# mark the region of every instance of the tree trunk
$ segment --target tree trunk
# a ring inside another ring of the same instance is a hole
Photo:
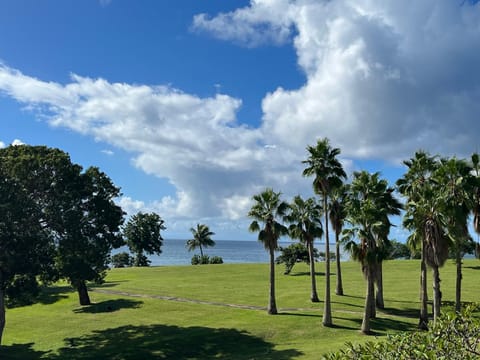
[[[201,244],[199,244],[200,254],[201,252],[201,256],[203,259],[203,250]]]
[[[461,253],[460,249],[457,249],[456,254],[456,290],[455,307],[455,311],[460,313],[461,309],[461,293],[462,271],[462,262]]]
[[[77,285],[77,292],[79,296],[79,299],[80,305],[84,306],[87,305],[91,305],[91,302],[89,296],[87,287],[85,281],[79,281]]]
[[[0,288],[0,347],[2,343],[2,338],[5,325],[6,321],[6,317],[5,300],[5,296],[4,289],[2,288]]]
[[[420,284],[420,300],[421,304],[419,324],[418,323],[418,328],[422,330],[428,330],[428,307],[427,301],[428,303],[427,282],[427,268],[425,260],[425,247],[422,243],[421,265]]]
[[[371,270],[371,266],[367,264],[367,289],[365,303],[364,315],[361,327],[361,332],[365,334],[371,334],[370,323],[370,319],[376,317],[372,313],[372,308],[375,309],[374,300],[374,294],[375,296],[374,287],[374,283],[373,274]]]
[[[441,301],[442,295],[440,289],[440,283],[439,268],[438,266],[434,266],[432,267],[433,273],[433,288],[434,292],[433,307],[434,320],[434,324],[435,326],[437,320],[440,316]]]
[[[383,286],[383,270],[382,261],[381,261],[377,264],[376,275],[375,273],[376,279],[377,291],[375,300],[377,308],[382,309],[384,309]]]
[[[342,296],[344,295],[341,269],[340,250],[339,235],[336,231],[336,270],[337,274],[336,289],[336,295]]]
[[[325,326],[332,326],[333,322],[332,321],[331,307],[330,284],[330,253],[329,240],[328,221],[329,221],[328,217],[327,198],[325,194],[324,196],[325,225],[326,242],[325,247],[325,294],[323,319],[322,324]]]
[[[274,253],[274,249],[270,248],[270,287],[269,302],[267,312],[272,315],[277,314],[277,311],[275,295],[275,268]]]
[[[315,263],[315,260],[313,252],[313,241],[308,241],[308,247],[310,266],[311,287],[311,301],[314,302],[319,302],[319,300],[316,285]]]

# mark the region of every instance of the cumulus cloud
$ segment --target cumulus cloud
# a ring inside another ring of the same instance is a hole
[[[12,146],[16,146],[25,145],[25,143],[18,139],[14,139],[11,144]]]
[[[0,141],[0,148],[5,148],[6,146],[4,142]]]
[[[168,197],[149,205],[172,217],[222,217],[237,218],[245,214],[246,198],[265,186],[285,183],[285,177],[290,176],[291,168],[288,164],[293,160],[299,163],[298,159],[288,150],[272,153],[264,146],[260,129],[250,128],[237,122],[236,113],[241,105],[241,100],[222,94],[203,98],[166,86],[133,85],[121,83],[111,83],[104,79],[93,79],[72,74],[70,83],[64,85],[33,78],[5,65],[0,65],[0,88],[3,93],[26,104],[47,119],[52,126],[65,127],[133,153],[133,164],[147,173],[168,179],[178,189],[175,198]],[[126,208],[146,206],[135,202],[125,202]],[[277,178],[273,174],[278,171],[283,174]]]
[[[194,19],[194,25],[222,39],[263,43],[254,36],[262,37],[264,41],[273,41],[262,32],[256,32],[257,27],[269,29],[279,28],[278,34],[295,34],[292,41],[298,57],[298,64],[307,76],[307,82],[301,88],[293,90],[278,89],[266,95],[262,105],[264,114],[262,127],[265,142],[294,148],[312,143],[320,136],[327,136],[349,156],[360,158],[378,158],[394,160],[404,158],[420,147],[434,152],[467,154],[475,149],[479,132],[480,94],[480,6],[477,2],[399,1],[349,0],[326,1],[308,0],[257,0],[242,9],[209,17],[202,15]],[[281,35],[280,39],[285,42],[290,37]]]

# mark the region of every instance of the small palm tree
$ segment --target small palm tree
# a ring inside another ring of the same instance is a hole
[[[337,157],[340,153],[340,149],[331,147],[328,139],[326,138],[318,141],[316,146],[308,146],[307,150],[310,156],[302,163],[307,165],[303,172],[303,176],[314,176],[313,185],[314,191],[322,197],[325,220],[324,219],[325,238],[325,268],[325,291],[324,312],[322,322],[324,326],[330,326],[333,324],[332,319],[331,304],[330,281],[330,256],[329,239],[328,220],[329,216],[328,205],[328,200],[330,195],[334,189],[342,185],[342,181],[346,178],[346,174],[342,166]]]
[[[289,207],[289,212],[285,219],[288,222],[292,224],[289,227],[289,234],[294,239],[298,239],[305,244],[308,250],[310,267],[311,285],[311,302],[319,302],[316,286],[315,269],[315,262],[314,249],[313,245],[315,238],[321,238],[323,235],[323,229],[321,221],[321,217],[322,213],[321,208],[316,202],[314,198],[304,200],[299,196],[295,196]]]
[[[258,240],[263,243],[265,249],[269,252],[270,264],[270,284],[269,301],[267,310],[268,314],[277,314],[276,300],[275,295],[275,251],[278,247],[278,239],[282,236],[288,234],[288,229],[276,220],[281,219],[285,216],[288,204],[280,200],[281,193],[274,192],[272,189],[268,188],[259,194],[253,196],[254,203],[248,214],[250,218],[254,219],[248,228],[252,232],[258,232]],[[263,223],[263,228],[261,228],[260,223]]]
[[[336,295],[344,295],[342,278],[341,265],[340,242],[340,236],[342,232],[345,220],[346,214],[345,205],[348,188],[345,184],[333,191],[331,198],[330,208],[329,215],[330,222],[335,233],[336,255],[336,269],[337,274],[336,291]]]
[[[203,247],[211,247],[215,246],[215,241],[211,239],[211,236],[215,235],[215,233],[211,231],[207,225],[203,224],[197,224],[196,228],[189,228],[193,235],[193,239],[187,240],[186,245],[188,251],[193,251],[198,247],[203,258]]]

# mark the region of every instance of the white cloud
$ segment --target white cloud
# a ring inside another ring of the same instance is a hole
[[[480,131],[478,116],[480,112],[480,30],[480,5],[467,2],[439,2],[435,0],[409,1],[344,0],[330,1],[304,0],[291,1],[274,0],[250,1],[249,6],[230,13],[209,17],[204,15],[194,19],[194,25],[220,38],[247,42],[259,26],[268,29],[279,28],[296,30],[293,42],[300,66],[307,76],[307,82],[300,88],[292,91],[279,88],[266,96],[263,101],[264,121],[262,128],[265,142],[295,149],[314,142],[319,137],[326,136],[348,156],[367,158],[402,159],[420,147],[434,152],[467,154],[476,149],[477,135]],[[252,39],[255,46],[263,41]],[[288,36],[282,36],[282,41],[288,40]],[[263,40],[274,41],[266,36]]]
[[[101,150],[102,153],[108,156],[113,156],[114,154],[114,152],[113,151],[108,149],[103,149],[105,150]]]
[[[6,146],[4,142],[0,141],[0,149],[3,148],[7,147]]]
[[[11,144],[13,146],[25,145],[25,143],[18,139],[14,139]]]

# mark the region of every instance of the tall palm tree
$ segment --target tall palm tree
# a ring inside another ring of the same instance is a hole
[[[330,209],[329,214],[330,222],[335,233],[336,255],[336,295],[344,295],[343,289],[343,285],[341,267],[340,240],[340,236],[342,232],[345,220],[346,214],[345,205],[348,188],[348,185],[342,185],[336,189],[332,192],[331,197]]]
[[[427,284],[427,269],[425,247],[426,249],[425,238],[422,223],[418,216],[416,203],[422,198],[427,191],[430,184],[431,177],[438,166],[436,158],[423,151],[417,151],[414,157],[403,162],[408,168],[406,173],[396,183],[398,191],[407,198],[406,211],[404,217],[403,226],[411,232],[407,242],[412,249],[421,248],[420,295],[420,300],[421,304],[418,328],[424,330],[428,330],[428,310],[427,305],[428,301]]]
[[[308,146],[307,150],[309,154],[307,160],[301,162],[307,166],[303,172],[303,176],[314,176],[313,185],[315,192],[320,195],[323,201],[325,238],[325,264],[326,268],[325,273],[325,294],[323,318],[322,322],[324,326],[330,326],[333,324],[332,320],[331,305],[330,282],[330,256],[328,222],[329,215],[328,206],[328,199],[333,190],[341,185],[344,178],[346,178],[346,174],[342,166],[337,157],[340,153],[340,149],[331,147],[328,138],[321,139],[323,140],[318,140],[316,146]]]
[[[253,196],[254,203],[248,214],[253,220],[249,227],[250,232],[258,232],[258,240],[263,243],[265,249],[269,252],[270,264],[270,284],[269,301],[267,310],[268,314],[277,314],[276,300],[275,295],[275,264],[274,253],[278,246],[278,239],[282,236],[287,234],[288,230],[284,225],[277,221],[285,216],[288,204],[280,199],[281,192],[274,192],[270,187],[259,194]],[[261,222],[264,228],[259,227]]]
[[[313,197],[304,201],[300,196],[296,196],[290,205],[288,214],[284,219],[291,224],[289,227],[289,234],[294,239],[298,239],[305,244],[308,250],[310,266],[311,286],[311,302],[319,302],[316,286],[315,267],[314,247],[313,245],[315,238],[321,238],[323,235],[323,229],[321,221],[322,210]]]
[[[473,200],[472,208],[473,218],[473,228],[476,233],[480,235],[480,157],[478,153],[474,153],[471,157],[471,165],[473,169],[474,181],[475,184],[473,194],[472,192]],[[477,258],[480,258],[480,245],[477,241],[475,252]]]
[[[462,269],[462,259],[464,255],[464,250],[468,243],[472,241],[468,231],[468,221],[471,209],[474,209],[474,194],[476,186],[476,180],[473,174],[473,168],[464,160],[457,159],[455,157],[448,159],[442,159],[440,165],[435,174],[435,179],[438,184],[439,194],[442,197],[445,204],[445,212],[447,217],[448,229],[448,233],[454,247],[457,274],[456,279],[456,295],[455,308],[458,313],[461,309],[461,291]]]
[[[189,228],[194,238],[187,240],[186,245],[188,251],[193,251],[198,247],[203,258],[203,247],[211,247],[215,246],[215,241],[211,239],[211,236],[215,235],[215,233],[211,231],[207,225],[203,224],[197,224],[195,228]]]
[[[362,333],[370,333],[370,319],[376,317],[375,302],[375,281],[378,286],[378,272],[382,269],[379,265],[383,259],[382,255],[391,225],[388,216],[398,214],[400,205],[392,194],[392,189],[388,187],[386,180],[379,179],[379,173],[370,174],[365,171],[354,173],[354,177],[351,185],[347,203],[347,219],[351,227],[343,231],[349,240],[346,244],[346,248],[351,252],[353,258],[359,261],[362,265],[362,270],[367,281],[367,288],[364,315],[361,329]],[[355,243],[354,238],[359,238],[360,244]]]

